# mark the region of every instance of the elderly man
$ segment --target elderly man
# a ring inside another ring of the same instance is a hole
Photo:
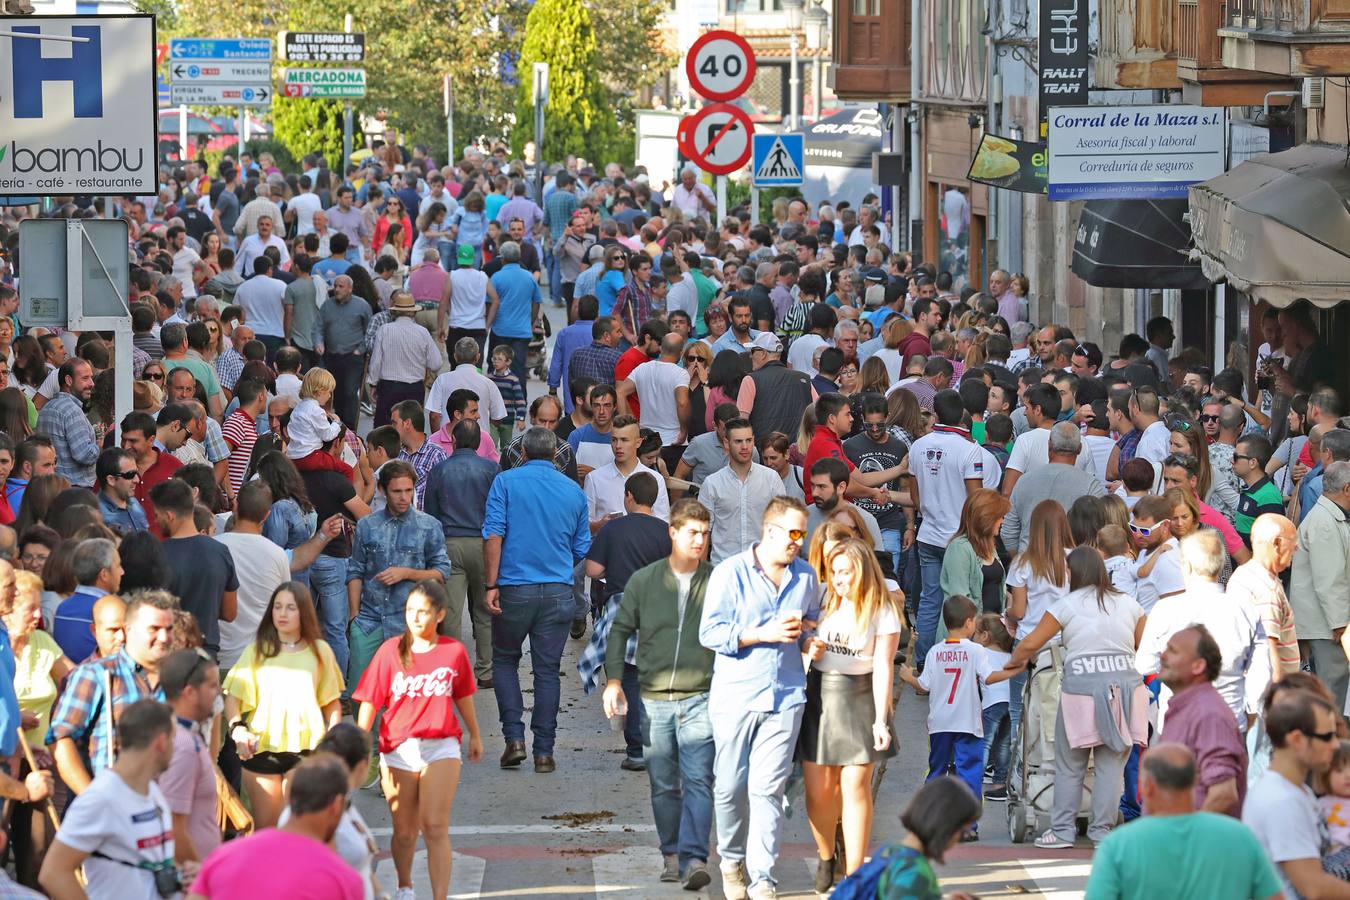
[[[1300,660],[1293,609],[1284,589],[1280,576],[1291,565],[1297,544],[1297,532],[1292,522],[1283,515],[1264,514],[1256,519],[1252,531],[1252,558],[1234,570],[1226,586],[1227,597],[1244,601],[1258,612],[1266,636],[1273,681],[1278,681],[1285,675],[1299,670]]]
[[[774,432],[791,433],[799,429],[802,415],[806,407],[817,400],[818,396],[809,376],[806,372],[788,368],[782,360],[782,343],[775,334],[766,330],[753,340],[750,355],[753,372],[742,380],[736,403],[743,416],[750,421],[757,441]]]
[[[1215,679],[1215,687],[1226,702],[1239,729],[1245,732],[1258,708],[1260,698],[1271,679],[1270,658],[1265,646],[1266,638],[1258,612],[1247,604],[1234,602],[1225,595],[1217,580],[1223,565],[1225,553],[1221,538],[1211,531],[1203,530],[1185,537],[1174,552],[1179,553],[1185,589],[1182,593],[1164,597],[1149,612],[1138,650],[1136,664],[1140,673],[1146,675],[1159,672],[1164,651],[1172,635],[1194,624],[1204,625],[1221,650],[1221,668]],[[1159,698],[1159,724],[1165,729],[1171,692],[1165,684]]]
[[[246,279],[255,271],[254,265],[257,259],[263,256],[265,250],[271,247],[276,248],[280,254],[280,264],[284,266],[291,258],[282,237],[274,233],[274,223],[281,220],[268,215],[263,215],[256,220],[256,232],[243,239],[236,254],[234,270],[237,275]]]
[[[317,311],[311,324],[312,355],[321,358],[324,366],[334,377],[336,384],[333,394],[333,409],[349,429],[355,429],[359,421],[360,380],[365,366],[364,341],[371,317],[370,305],[362,299],[353,297],[353,281],[349,275],[335,276],[331,299]]]
[[[1327,467],[1323,477],[1323,494],[1298,527],[1290,593],[1299,645],[1311,661],[1314,671],[1331,690],[1338,711],[1344,709],[1350,672],[1345,651],[1347,625],[1350,621],[1350,512],[1350,462],[1336,462]]]
[[[546,395],[534,398],[529,409],[529,426],[544,428],[556,434],[560,422],[564,417],[561,402],[558,398],[550,395]],[[579,481],[575,456],[569,442],[559,439],[555,451],[554,464],[558,471],[572,479]],[[517,467],[525,463],[523,433],[513,439],[511,443],[501,451],[500,467],[503,471]]]
[[[524,707],[518,672],[522,644],[528,638],[532,655],[535,693],[531,727],[534,734],[534,768],[537,773],[553,773],[556,768],[554,753],[560,695],[560,661],[572,620],[574,567],[587,555],[591,541],[586,497],[579,486],[556,470],[553,463],[557,440],[553,432],[534,426],[523,435],[526,464],[498,475],[489,489],[483,528],[485,571],[485,604],[493,616],[493,680],[506,747],[499,763],[504,768],[518,767],[526,758],[523,717]]]
[[[1247,751],[1228,706],[1213,684],[1220,674],[1223,663],[1220,646],[1205,627],[1199,624],[1182,628],[1169,639],[1161,655],[1159,676],[1172,693],[1165,725],[1157,740],[1186,746],[1196,757],[1199,776],[1195,788],[1197,805],[1203,810],[1239,817],[1246,791]]]
[[[541,296],[538,283],[532,275],[521,266],[521,245],[513,241],[504,241],[497,252],[504,265],[491,278],[491,283],[499,298],[497,314],[491,325],[490,345],[506,344],[514,351],[510,368],[524,386],[528,377],[526,365],[529,344],[533,337],[534,323],[539,319]]]
[[[463,389],[471,390],[479,398],[478,409],[478,421],[483,434],[490,436],[493,432],[493,426],[505,423],[507,419],[507,411],[496,383],[480,373],[478,366],[481,362],[479,343],[472,337],[462,337],[453,346],[453,370],[438,375],[427,394],[425,407],[430,417],[429,431],[434,432],[440,428],[448,399],[455,391]]]
[[[1011,277],[1007,271],[1000,269],[995,269],[989,276],[989,294],[998,301],[998,315],[1006,320],[1010,325],[1021,320],[1020,304],[1019,299],[1013,291],[1011,285]]]
[[[686,339],[677,332],[670,332],[661,339],[659,356],[655,359],[633,368],[626,377],[616,382],[619,409],[626,409],[629,395],[636,394],[641,412],[640,425],[657,431],[665,445],[672,446],[684,444],[685,430],[683,424],[689,417],[689,372],[679,363]]]
[[[389,423],[391,410],[401,402],[411,399],[421,403],[427,376],[438,372],[442,364],[441,349],[427,330],[416,323],[417,304],[407,291],[396,291],[391,298],[390,310],[393,318],[375,333],[366,380],[374,387],[377,402],[373,420],[375,428]]]
[[[1013,553],[1024,551],[1029,539],[1033,512],[1039,503],[1047,499],[1057,500],[1067,511],[1079,496],[1105,496],[1105,490],[1094,474],[1084,471],[1076,465],[1082,446],[1082,439],[1076,426],[1068,422],[1061,422],[1051,428],[1047,444],[1048,465],[1032,466],[1025,476],[1018,479],[1010,496],[1011,508],[1005,517],[1001,533],[1005,547]]]
[[[687,164],[681,171],[680,182],[673,190],[671,204],[683,214],[686,220],[697,218],[707,221],[717,208],[716,201],[710,188],[698,181],[698,169],[691,164]]]
[[[1196,810],[1197,758],[1183,745],[1167,743],[1153,745],[1141,763],[1141,794],[1146,816],[1112,832],[1097,846],[1085,895],[1096,900],[1151,900],[1164,896],[1181,897],[1208,896],[1245,900],[1280,900],[1286,895],[1264,850],[1249,827],[1228,817]],[[1214,865],[1214,859],[1223,859],[1222,865]]]

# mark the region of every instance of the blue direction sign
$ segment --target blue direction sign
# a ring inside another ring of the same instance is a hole
[[[804,134],[756,134],[753,138],[753,153],[752,172],[753,184],[757,187],[782,186],[800,186],[803,182],[804,154]]]
[[[174,60],[260,61],[270,61],[272,57],[272,41],[268,39],[226,39],[204,38],[183,38],[170,41],[170,58]]]

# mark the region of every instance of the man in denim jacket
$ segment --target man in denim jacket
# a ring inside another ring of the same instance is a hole
[[[379,486],[386,499],[386,508],[358,520],[347,570],[350,629],[350,659],[346,683],[356,684],[382,641],[405,632],[404,604],[416,583],[433,580],[445,583],[451,575],[451,564],[446,554],[442,528],[437,519],[414,508],[416,475],[410,463],[393,459],[380,469]]]

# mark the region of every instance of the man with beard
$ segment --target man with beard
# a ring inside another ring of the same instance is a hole
[[[63,476],[74,486],[93,488],[95,484],[95,468],[100,452],[100,447],[93,428],[84,412],[84,405],[91,397],[94,384],[93,370],[89,363],[81,359],[67,359],[57,370],[59,393],[43,406],[38,418],[37,431],[51,437],[56,456],[56,474]]]
[[[715,357],[722,350],[731,349],[741,352],[749,350],[753,341],[761,332],[751,328],[752,315],[750,301],[743,296],[732,296],[727,302],[727,311],[731,327],[714,341],[711,348]]]
[[[855,510],[868,529],[874,547],[884,547],[880,526],[874,515],[845,499],[845,493],[848,485],[850,471],[845,463],[837,459],[826,457],[816,461],[809,471],[813,501],[808,513],[806,542],[808,546],[817,528],[845,507]]]

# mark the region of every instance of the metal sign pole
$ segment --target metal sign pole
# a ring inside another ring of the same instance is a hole
[[[181,162],[186,160],[188,132],[187,111],[187,105],[181,105],[178,107],[179,113],[179,157]]]
[[[448,74],[444,76],[444,108],[447,132],[447,163],[453,166],[456,161],[457,157],[455,150],[453,116],[453,88],[452,75]]]
[[[760,224],[760,191],[758,187],[751,186],[751,222],[752,226]]]
[[[352,155],[354,129],[353,122],[353,106],[349,99],[344,105],[344,125],[342,171],[341,175],[345,182],[347,169]],[[344,16],[344,33],[351,33],[353,28],[353,16],[349,13]]]
[[[84,311],[83,270],[83,251],[87,241],[105,278],[112,284],[113,280],[92,242],[84,231],[83,220],[71,219],[66,224],[67,317],[70,329],[77,331],[113,331],[115,368],[114,439],[120,447],[120,421],[133,410],[133,380],[132,373],[133,339],[129,309],[126,315],[85,317]]]
[[[716,193],[718,222],[720,223],[727,215],[727,183],[726,176],[719,174],[716,178]]]

